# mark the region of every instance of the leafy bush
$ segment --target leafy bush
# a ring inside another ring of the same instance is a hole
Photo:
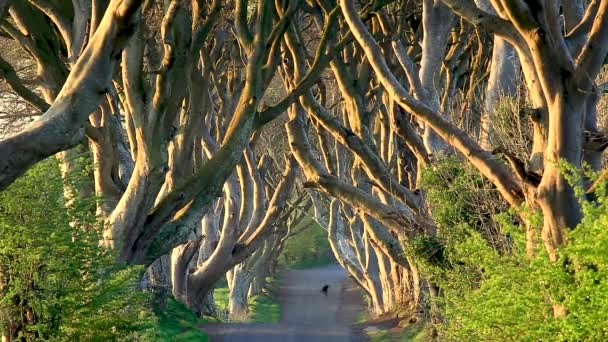
[[[94,213],[94,198],[72,201],[66,210],[63,182],[55,159],[51,158],[34,167],[25,175],[0,194],[0,322],[3,334],[26,340],[59,340],[63,341],[94,340],[101,341],[154,339],[154,321],[147,304],[147,294],[137,289],[141,268],[115,264],[115,253],[99,246],[101,226],[97,223]],[[85,174],[70,175],[67,182],[73,185],[84,180]],[[82,160],[83,166],[87,165],[86,160]]]
[[[421,267],[427,276],[441,288],[442,295],[435,299],[440,312],[441,322],[437,328],[440,340],[456,341],[599,341],[608,339],[608,256],[608,194],[605,187],[597,191],[595,202],[582,201],[584,220],[568,234],[568,245],[559,250],[559,262],[552,263],[540,245],[534,258],[527,257],[523,227],[517,224],[514,213],[497,210],[493,218],[493,237],[487,235],[492,229],[485,229],[479,224],[486,218],[480,218],[471,207],[479,188],[472,187],[467,189],[458,184],[469,184],[480,177],[468,165],[448,159],[439,164],[434,170],[427,170],[424,176],[435,218],[439,227],[436,239],[442,243],[443,263],[434,263],[422,258]],[[553,310],[556,305],[567,309],[567,315],[555,317]],[[449,186],[438,181],[447,171],[453,178]],[[418,243],[418,253],[423,250]]]
[[[207,319],[200,318],[182,303],[176,300],[172,297],[168,297],[166,308],[162,308],[155,304],[154,313],[158,317],[159,325],[159,331],[152,341],[177,341],[184,342],[188,341],[195,342],[205,342],[209,340],[208,336],[197,328],[200,324],[211,322]]]

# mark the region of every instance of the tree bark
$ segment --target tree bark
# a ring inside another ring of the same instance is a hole
[[[138,20],[139,1],[129,0],[114,0],[110,4],[98,29],[74,66],[56,99],[44,115],[19,133],[0,141],[0,154],[4,156],[0,163],[0,190],[4,189],[34,164],[47,157],[75,146],[83,140],[85,123],[90,113],[95,111],[109,87],[116,60],[129,38]]]

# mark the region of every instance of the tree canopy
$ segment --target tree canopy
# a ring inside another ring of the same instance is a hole
[[[0,235],[3,239],[0,268],[2,302],[21,303],[32,289],[23,284],[33,281],[19,267],[48,267],[49,274],[65,272],[67,285],[77,279],[68,275],[76,271],[91,284],[74,301],[84,304],[112,290],[92,284],[116,277],[139,284],[120,300],[139,297],[144,289],[179,300],[197,314],[217,316],[212,290],[225,279],[229,288],[230,318],[247,316],[247,299],[262,292],[283,251],[296,252],[291,242],[301,234],[323,234],[326,247],[367,296],[370,311],[377,315],[404,309],[413,320],[429,324],[429,339],[541,339],[587,340],[605,338],[606,328],[600,318],[608,312],[604,294],[605,163],[606,136],[605,85],[608,48],[608,0],[294,0],[290,1],[148,0],[0,0],[0,40],[6,48],[0,53]],[[69,322],[72,306],[60,304],[62,312],[50,314],[46,307],[15,326],[3,318],[4,334],[11,339],[36,330],[38,339],[64,323],[48,323],[49,316]],[[57,285],[36,280],[48,308],[69,297],[48,298]],[[69,267],[47,254],[50,247],[74,261]],[[52,212],[44,223],[41,207]],[[35,309],[30,301],[19,310]]]

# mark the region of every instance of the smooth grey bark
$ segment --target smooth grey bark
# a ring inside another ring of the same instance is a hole
[[[297,173],[297,167],[294,161],[290,159],[283,177],[274,191],[264,218],[253,234],[246,240],[239,240],[237,232],[238,226],[238,205],[234,199],[229,196],[225,198],[224,222],[221,235],[217,246],[210,257],[188,275],[188,303],[191,308],[196,306],[196,301],[200,300],[226,272],[252,255],[273,232],[282,211],[287,207],[287,199],[292,191]],[[235,183],[232,188],[238,187]]]
[[[516,96],[520,77],[520,66],[517,54],[513,46],[501,37],[494,35],[494,40],[492,50],[492,56],[484,103],[484,110],[481,117],[480,135],[479,139],[481,147],[485,149],[490,150],[498,146],[493,146],[494,137],[492,119],[493,114],[499,109],[500,103],[502,98]],[[496,13],[489,0],[475,0],[476,3],[480,9],[492,14]]]
[[[440,110],[440,97],[443,87],[441,79],[441,71],[449,38],[449,34],[452,29],[455,16],[451,10],[440,0],[423,0],[422,24],[423,28],[422,53],[420,72],[419,76],[423,87],[427,90],[429,104],[428,102],[427,105],[436,110]],[[447,144],[436,133],[429,125],[425,125],[423,139],[428,153],[435,154],[448,148]]]
[[[562,0],[563,15],[564,21],[564,26],[566,33],[570,33],[580,22],[583,17],[585,12],[585,8],[583,0]]]
[[[74,66],[56,99],[48,110],[39,118],[25,129],[17,134],[0,141],[0,155],[4,156],[0,162],[0,190],[4,189],[35,163],[60,151],[66,150],[79,144],[84,139],[84,127],[90,113],[94,111],[109,88],[117,58],[128,40],[139,18],[137,14],[140,2],[133,0],[114,0],[110,4],[98,29]]]
[[[505,1],[495,2],[501,5],[501,15],[509,20],[503,20],[484,13],[474,6],[463,1],[453,0],[443,0],[457,13],[476,26],[483,26],[513,43],[521,58],[525,76],[529,75],[539,87],[527,86],[535,102],[544,106],[537,108],[544,130],[535,130],[533,153],[539,155],[544,152],[542,159],[545,165],[540,165],[541,157],[534,163],[542,168],[536,172],[542,175],[540,181],[532,182],[520,176],[529,204],[540,207],[544,216],[542,234],[542,239],[551,259],[555,261],[558,257],[557,249],[565,243],[564,230],[575,227],[580,221],[582,214],[572,186],[568,183],[558,165],[564,161],[580,169],[583,156],[585,118],[590,97],[594,91],[596,79],[605,62],[608,51],[608,3],[596,1],[590,3],[582,20],[566,38],[564,34],[559,13],[559,2],[544,2],[542,7],[532,8]],[[546,34],[537,35],[541,31]]]

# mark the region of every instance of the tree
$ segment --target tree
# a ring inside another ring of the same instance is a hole
[[[555,262],[567,229],[575,227],[582,218],[577,195],[562,173],[565,164],[580,170],[585,162],[598,172],[606,142],[597,122],[598,76],[608,53],[606,16],[608,1],[575,1],[437,0],[358,3],[350,0],[223,2],[197,0],[147,1],[141,6],[135,1],[7,1],[8,15],[1,25],[7,37],[27,51],[38,71],[42,97],[17,73],[13,60],[0,61],[1,74],[16,94],[45,113],[31,125],[0,142],[0,152],[9,157],[0,163],[0,188],[7,186],[34,163],[59,151],[64,169],[70,169],[69,149],[81,143],[85,135],[94,161],[94,190],[100,198],[95,212],[105,222],[104,243],[118,251],[118,260],[147,267],[153,287],[165,287],[199,313],[213,311],[211,292],[217,280],[227,274],[232,316],[245,314],[247,295],[259,290],[264,276],[307,206],[314,205],[316,221],[327,230],[329,242],[337,260],[368,294],[373,312],[382,313],[404,305],[415,315],[428,309],[423,299],[440,296],[442,290],[419,268],[429,256],[416,252],[421,242],[440,249],[446,222],[435,219],[441,207],[427,200],[421,177],[427,169],[441,169],[443,160],[451,156],[469,162],[496,190],[504,202],[519,213],[519,221],[526,230],[528,252],[533,256],[539,239],[528,209],[543,212],[543,247]],[[498,143],[500,115],[526,126],[517,133],[519,150]],[[288,147],[283,151],[262,138],[281,129],[276,121],[270,129],[267,124],[282,116]],[[87,189],[67,189],[67,198],[82,196]],[[302,184],[310,198],[292,194]],[[585,184],[590,197],[599,185]],[[303,182],[297,181],[297,170],[302,170]],[[280,162],[287,149],[293,155]],[[483,93],[484,106],[476,104]],[[493,40],[492,53],[486,45]]]
[[[260,102],[274,74],[279,55],[278,50],[286,25],[299,7],[296,1],[283,9],[265,1],[251,8],[246,1],[239,1],[234,8],[221,8],[221,2],[173,1],[161,5],[149,0],[140,9],[139,2],[95,2],[93,7],[84,2],[78,7],[51,2],[33,1],[29,3],[9,3],[11,18],[17,22],[28,15],[36,16],[45,28],[40,33],[33,29],[37,24],[27,18],[24,33],[5,25],[16,41],[33,55],[44,77],[51,78],[58,72],[68,73],[68,65],[78,58],[56,99],[51,95],[62,87],[63,78],[55,77],[47,101],[53,103],[45,114],[25,130],[5,139],[0,143],[6,151],[4,185],[8,185],[22,172],[38,160],[74,146],[81,141],[86,130],[95,162],[95,190],[102,199],[96,211],[107,221],[104,236],[107,245],[119,250],[119,260],[134,264],[148,265],[177,246],[189,241],[192,232],[200,228],[200,220],[238,164],[255,130],[276,116],[318,77],[323,65],[317,66],[300,87],[273,106],[258,114]],[[254,251],[250,244],[258,246],[265,235],[255,230],[261,223],[269,231],[277,214],[275,205],[266,217],[267,222],[254,222],[264,218],[263,209],[251,222],[251,235],[237,258],[245,258]],[[222,128],[215,134],[220,147],[205,146],[213,151],[205,163],[200,141],[205,140],[199,127],[214,113],[223,119],[214,121]],[[17,78],[10,81],[23,97],[46,111],[44,103]],[[216,275],[207,279],[206,289],[233,265],[225,258],[226,265],[211,271]],[[232,10],[238,35],[229,36],[227,20]],[[48,47],[39,45],[47,41],[56,43],[48,49],[54,60],[38,51]],[[89,31],[96,33],[88,40],[81,22],[91,20]],[[46,35],[44,40],[29,39],[22,35],[34,32]],[[236,246],[238,235],[225,236],[226,244]],[[76,39],[85,47],[79,57],[73,43]],[[122,68],[114,73],[115,60],[122,58]],[[124,141],[121,121],[125,122],[128,143]],[[44,143],[34,140],[34,136],[53,140]],[[99,24],[98,16],[105,12],[106,19]],[[62,56],[61,45],[68,47],[68,52]],[[182,82],[182,74],[189,75],[189,82]],[[292,180],[282,186],[289,190]],[[189,245],[201,243],[196,237]],[[243,219],[243,228],[247,226],[248,218]],[[137,37],[126,43],[132,33]],[[52,27],[59,27],[59,36]]]
[[[3,340],[33,340],[114,339],[130,338],[137,340],[154,333],[155,322],[148,306],[148,293],[137,291],[141,267],[130,268],[114,263],[115,254],[99,245],[101,229],[91,208],[95,205],[94,198],[78,200],[71,205],[68,213],[63,197],[63,181],[57,160],[51,159],[36,165],[21,178],[0,194],[0,234],[2,241],[0,248],[0,313],[0,321]],[[86,175],[78,174],[69,174],[68,180],[74,184],[81,183]],[[87,163],[87,158],[80,158],[73,163]],[[79,225],[72,225],[75,216]]]
[[[98,22],[99,27],[92,36],[79,61],[75,63],[72,71],[63,84],[62,74],[65,70],[61,63],[50,66],[45,64],[46,59],[59,58],[56,54],[60,48],[56,46],[42,46],[33,43],[52,28],[49,24],[41,31],[35,28],[35,23],[46,23],[41,12],[33,11],[30,4],[21,2],[11,2],[9,10],[15,21],[20,24],[21,31],[7,23],[3,25],[4,30],[12,33],[13,39],[21,41],[26,49],[38,62],[40,76],[45,85],[52,81],[52,89],[45,89],[49,98],[57,94],[51,106],[47,110],[44,102],[16,81],[8,83],[14,88],[24,93],[26,98],[31,100],[45,112],[44,116],[17,134],[0,141],[0,151],[5,157],[1,164],[0,188],[5,188],[35,163],[56,153],[75,146],[83,139],[85,123],[90,113],[94,111],[109,87],[115,63],[137,23],[137,12],[139,8],[139,1],[131,1],[115,0],[110,3],[102,20]],[[53,44],[57,39],[48,39],[47,44]],[[57,21],[63,18],[54,17],[55,12],[49,11]],[[25,36],[29,32],[35,32],[31,37]],[[85,31],[81,30],[76,34],[85,35]],[[33,12],[38,16],[29,16]],[[69,35],[69,31],[61,33]]]
[[[538,1],[531,3],[497,1],[493,3],[500,17],[482,11],[471,1],[444,1],[455,12],[476,26],[485,28],[506,39],[515,46],[522,58],[528,60],[533,66],[533,74],[527,77],[539,80],[544,107],[537,108],[540,118],[541,126],[545,125],[544,166],[540,183],[531,183],[525,175],[514,177],[501,165],[462,132],[441,118],[440,113],[413,98],[397,80],[388,67],[375,42],[357,15],[352,2],[342,0],[341,4],[345,16],[355,37],[365,51],[380,80],[401,106],[429,124],[463,154],[491,181],[497,186],[507,201],[516,207],[524,200],[542,209],[544,218],[542,238],[548,252],[555,257],[555,249],[563,243],[563,229],[576,226],[580,219],[580,211],[572,188],[560,172],[559,162],[566,162],[580,167],[584,150],[583,131],[587,117],[592,122],[593,113],[586,115],[589,93],[593,92],[595,79],[606,56],[607,49],[595,47],[606,39],[604,26],[606,4],[597,2],[588,7],[586,20],[582,21],[576,36],[578,43],[577,47],[569,48],[559,25],[559,12],[557,3]],[[549,59],[555,63],[546,63]],[[534,95],[535,89],[529,89]]]

